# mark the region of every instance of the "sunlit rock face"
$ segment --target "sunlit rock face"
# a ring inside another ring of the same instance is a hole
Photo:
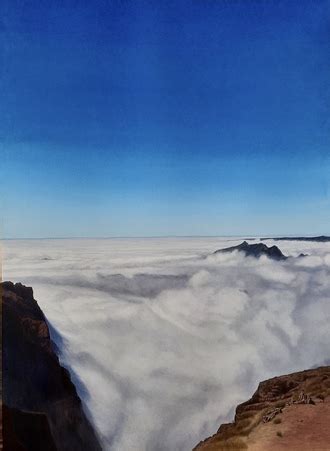
[[[3,375],[4,429],[4,450],[38,451],[45,450],[51,451],[62,450],[101,450],[99,442],[83,410],[81,402],[67,370],[60,365],[58,358],[54,351],[54,346],[50,339],[49,330],[45,317],[33,296],[33,290],[19,283],[3,282],[1,285],[2,297],[3,345]]]

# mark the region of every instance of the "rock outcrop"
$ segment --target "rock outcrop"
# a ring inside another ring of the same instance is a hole
[[[237,407],[234,422],[221,425],[216,434],[197,445],[195,451],[223,451],[235,449],[247,449],[251,451],[272,451],[283,450],[308,451],[312,450],[325,451],[330,449],[330,430],[328,426],[330,422],[330,366],[318,368],[273,378],[260,383],[258,388],[251,399]]]
[[[286,260],[288,257],[285,256],[277,246],[273,246],[269,247],[263,243],[250,244],[246,241],[244,241],[239,245],[217,250],[213,254],[226,253],[236,251],[242,252],[247,256],[252,256],[257,258],[261,256],[261,255],[265,255],[271,259],[280,260]]]
[[[55,352],[55,347],[50,338],[49,329],[44,315],[33,296],[32,288],[26,287],[18,283],[4,282],[1,284],[2,296],[3,354],[2,369],[3,387],[3,443],[5,451],[97,451],[102,449],[99,440],[83,409],[81,401],[71,380],[69,372],[59,364],[59,360]]]

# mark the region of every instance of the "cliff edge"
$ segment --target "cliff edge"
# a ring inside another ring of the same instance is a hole
[[[221,451],[238,450],[261,451],[282,451],[286,450],[301,451],[330,451],[330,366],[318,368],[273,378],[260,383],[256,391],[250,400],[237,406],[234,422],[221,425],[216,434],[198,444],[193,450],[198,451]]]
[[[26,287],[19,283],[3,282],[1,286],[2,296],[2,371],[2,382],[3,450],[14,451],[97,451],[101,449],[98,437],[86,416],[82,407],[81,401],[72,382],[68,371],[60,365],[59,360],[55,352],[55,347],[50,338],[49,329],[44,315],[33,296],[32,288]]]

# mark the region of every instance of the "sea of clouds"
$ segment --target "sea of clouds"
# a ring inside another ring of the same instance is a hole
[[[70,369],[86,408],[101,437],[105,451],[188,451],[202,439],[216,431],[220,423],[232,419],[235,406],[250,397],[260,381],[276,375],[307,368],[329,362],[330,318],[330,243],[267,241],[268,245],[277,244],[285,254],[293,257],[281,262],[262,257],[257,259],[239,253],[211,255],[215,250],[241,243],[242,239],[208,238],[165,238],[151,239],[20,240],[3,242],[3,278],[32,286],[36,298],[54,329],[53,336],[61,352],[61,361]],[[294,258],[302,252],[310,255],[303,258]]]

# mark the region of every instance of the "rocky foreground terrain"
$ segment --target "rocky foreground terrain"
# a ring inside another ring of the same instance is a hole
[[[237,407],[234,421],[229,424],[222,424],[216,434],[200,443],[193,449],[197,451],[228,451],[232,450],[271,451],[289,450],[296,451],[330,451],[330,366],[326,366],[315,369],[308,370],[274,378],[260,383],[258,388],[251,399]]]
[[[32,288],[26,287],[18,283],[5,282],[1,283],[2,298],[2,401],[3,449],[7,451],[96,451],[101,450],[98,438],[84,412],[81,402],[67,370],[60,365],[59,360],[55,352],[55,347],[50,338],[49,330],[45,317],[33,296]]]

